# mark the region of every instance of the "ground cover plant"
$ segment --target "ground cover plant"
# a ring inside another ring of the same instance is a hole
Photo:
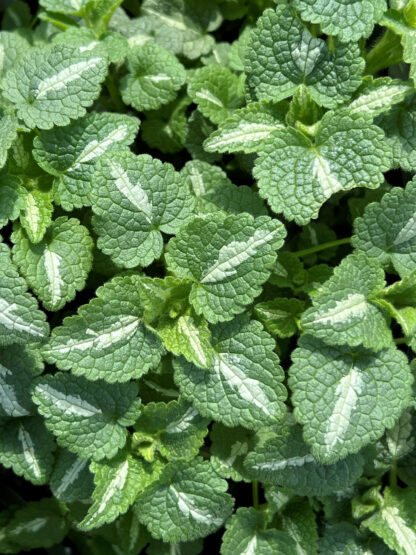
[[[387,554],[416,554],[416,468],[414,379],[416,342],[416,144],[416,1],[399,0],[213,0],[40,0],[38,7],[16,0],[3,9],[0,37],[0,226],[0,454],[1,472],[0,553],[164,555]]]

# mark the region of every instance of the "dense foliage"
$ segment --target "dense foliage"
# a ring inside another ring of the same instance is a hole
[[[0,35],[0,227],[0,460],[4,482],[0,520],[0,553],[44,548],[51,554],[196,555],[203,552],[227,555],[416,554],[416,458],[413,377],[416,346],[416,178],[416,14],[416,0],[142,0],[40,0],[37,13],[18,0],[4,10]]]

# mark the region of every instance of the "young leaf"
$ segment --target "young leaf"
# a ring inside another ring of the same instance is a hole
[[[383,270],[376,261],[366,258],[362,253],[347,256],[334,271],[334,275],[325,283],[317,294],[312,298],[313,306],[304,313],[301,319],[301,325],[303,330],[323,340],[331,345],[341,345],[346,344],[352,347],[359,345],[376,350],[391,346],[392,342],[391,330],[388,324],[388,316],[376,300],[377,294],[382,290],[385,283]]]
[[[54,186],[54,198],[66,210],[91,205],[91,190],[93,186],[93,175],[98,158],[108,151],[117,150],[132,143],[137,133],[139,125],[139,120],[133,116],[103,112],[94,112],[64,127],[43,131],[34,141],[33,155],[40,167],[55,177]]]
[[[396,119],[399,114],[395,105],[404,101],[414,90],[411,82],[405,82],[398,79],[393,80],[389,77],[384,77],[376,79],[365,77],[361,86],[354,95],[356,98],[350,103],[349,107],[350,113],[358,113],[371,116],[373,118],[392,109]],[[389,138],[391,128],[388,124],[383,126],[383,121],[391,119],[388,115],[383,118],[379,118],[377,122],[384,130],[387,136],[387,140],[393,147],[393,155],[396,159],[396,154],[394,150],[394,144]]]
[[[316,218],[323,203],[337,192],[349,190],[358,187],[377,188],[384,178],[382,173],[390,168],[391,160],[391,152],[380,129],[361,114],[351,114],[346,108],[338,111],[325,114],[320,123],[313,142],[301,132],[292,128],[276,131],[262,145],[252,173],[258,181],[261,197],[266,198],[274,212],[283,214],[300,225],[307,225],[311,219]]]
[[[214,423],[210,434],[211,446],[211,456],[210,461],[215,471],[224,478],[231,479],[236,482],[241,481],[249,481],[243,466],[243,461],[245,457],[254,444],[254,433],[242,427],[229,428],[219,423]]]
[[[190,403],[181,400],[168,403],[149,403],[145,405],[139,418],[134,426],[133,445],[142,455],[146,459],[152,461],[156,451],[164,457],[170,461],[174,461],[178,459],[191,459],[197,455],[207,433],[208,420],[202,418],[198,412]]]
[[[39,310],[36,300],[27,291],[27,286],[25,281],[19,275],[16,268],[11,262],[9,248],[4,244],[0,242],[0,346],[9,345],[15,343],[20,343],[37,342],[42,340],[49,334],[49,327],[47,323],[45,314]]]
[[[76,292],[84,288],[87,277],[92,265],[92,254],[93,242],[86,227],[82,226],[77,219],[63,216],[55,220],[48,229],[42,241],[34,245],[30,241],[21,227],[16,227],[11,239],[15,244],[13,248],[13,259],[29,285],[40,299],[44,307],[50,311],[58,310],[75,297]]]
[[[126,104],[131,105],[138,111],[151,110],[156,110],[174,100],[178,91],[186,81],[186,70],[174,55],[160,45],[150,42],[141,46],[137,46],[130,49],[126,59],[126,63],[129,73],[122,78],[120,87],[123,100]]]
[[[56,446],[53,436],[45,427],[44,421],[39,415],[11,419],[3,421],[1,426],[0,441],[0,463],[7,468],[12,468],[14,473],[25,478],[34,484],[39,485],[47,483],[52,470],[54,459],[52,454]]]
[[[55,465],[50,480],[50,487],[52,492],[57,499],[65,503],[71,503],[75,501],[89,499],[93,491],[93,476],[89,469],[90,459],[80,458],[75,454],[65,449],[60,449],[58,453]]]
[[[416,267],[416,238],[415,225],[416,203],[416,179],[407,184],[405,189],[397,187],[385,194],[380,202],[371,204],[366,207],[363,217],[355,219],[354,228],[355,233],[352,239],[352,243],[355,248],[363,252],[369,257],[377,259],[386,269],[391,264],[401,277],[408,276]]]
[[[297,299],[278,298],[274,300],[256,304],[254,308],[255,315],[269,332],[276,335],[281,338],[290,337],[298,332],[298,321],[302,313],[305,309],[305,303]]]
[[[256,553],[264,555],[272,555],[278,553],[284,555],[290,555],[296,552],[297,548],[294,539],[284,532],[278,531],[274,529],[265,529],[265,518],[263,514],[253,508],[243,508],[238,509],[226,526],[221,547],[221,555],[234,555],[237,553],[245,554]]]
[[[302,16],[305,20],[316,24],[320,24],[323,32],[329,35],[338,36],[341,41],[346,42],[356,41],[362,37],[366,37],[370,35],[373,29],[374,24],[378,23],[387,7],[386,0],[353,0],[346,3],[342,0],[294,0],[293,4],[295,8],[299,10]]]
[[[235,318],[232,322],[218,324],[211,327],[213,354],[213,363],[209,369],[200,369],[182,359],[174,360],[175,380],[183,396],[191,401],[203,416],[210,417],[229,426],[240,425],[250,429],[256,429],[268,424],[273,424],[282,419],[285,413],[284,401],[286,394],[282,381],[284,376],[277,356],[273,351],[275,347],[274,341],[258,322],[249,320],[248,315]]]
[[[98,245],[103,252],[109,255],[116,264],[129,268],[137,266],[147,266],[161,255],[163,246],[162,232],[168,234],[174,234],[192,218],[194,205],[190,190],[179,173],[170,165],[144,154],[138,156],[128,151],[109,153],[98,161],[96,173],[94,177],[96,186],[92,192],[94,217],[93,222],[94,229],[99,236]]]
[[[275,260],[277,250],[281,247],[285,233],[284,227],[279,221],[264,217],[254,218],[247,214],[227,216],[219,213],[205,218],[197,218],[187,226],[181,229],[177,236],[169,242],[166,258],[168,268],[178,276],[192,280],[193,283],[190,300],[198,314],[203,314],[210,323],[230,320],[234,314],[242,313],[245,305],[249,304],[260,292],[260,285],[269,277],[269,269]]]
[[[161,352],[160,342],[156,336],[145,328],[142,321],[143,315],[139,291],[140,277],[132,275],[116,277],[97,290],[97,298],[80,308],[77,316],[64,319],[63,326],[54,328],[50,341],[43,347],[43,355],[48,362],[54,363],[62,370],[72,369],[73,374],[84,375],[91,380],[103,379],[109,382],[125,382],[132,378],[137,378],[159,363]]]
[[[364,446],[380,438],[386,428],[391,428],[411,402],[413,377],[405,354],[395,349],[382,350],[376,353],[360,347],[351,348],[344,346],[329,347],[319,340],[310,336],[303,336],[299,341],[299,348],[292,353],[293,364],[291,368],[289,385],[293,393],[292,397],[296,418],[303,426],[305,441],[311,445],[311,453],[322,463],[332,463],[352,453],[356,453]]]
[[[99,56],[89,56],[90,52],[81,53],[76,49],[63,45],[58,44],[50,50],[35,49],[6,74],[3,83],[3,93],[6,98],[15,104],[19,116],[29,128],[51,129],[54,125],[63,126],[68,124],[70,120],[78,118],[85,114],[86,110],[99,95],[102,82],[107,74],[107,61]]]
[[[208,461],[204,461],[199,457],[190,462],[178,462],[167,465],[159,479],[138,496],[135,506],[136,513],[140,521],[146,526],[153,536],[167,542],[190,541],[207,535],[219,529],[230,515],[233,507],[233,501],[230,495],[226,493],[227,487],[226,481],[219,477],[213,469]]]
[[[324,41],[313,37],[291,8],[279,5],[276,10],[268,9],[263,12],[250,36],[245,59],[245,68],[248,75],[249,86],[253,88],[259,99],[278,101],[293,95],[301,84],[306,85],[311,96],[318,104],[332,109],[349,99],[350,95],[360,84],[360,76],[365,66],[357,44],[341,44],[336,41],[334,47],[330,50]]]
[[[47,427],[57,436],[59,444],[82,457],[91,457],[95,460],[113,457],[125,444],[127,437],[126,427],[134,423],[140,412],[140,401],[137,397],[138,389],[134,383],[120,384],[110,384],[101,381],[89,382],[85,378],[61,373],[41,377],[34,383],[32,398],[38,406],[38,410],[45,419]]]
[[[312,455],[309,448],[302,440],[300,427],[296,426],[290,428],[274,439],[270,439],[250,452],[246,458],[244,465],[250,477],[267,483],[279,485],[289,489],[300,496],[325,496],[346,488],[354,484],[363,471],[363,459],[360,454],[350,455],[346,458],[333,464],[327,465],[320,464]]]
[[[25,231],[31,243],[35,244],[40,242],[43,238],[46,231],[52,222],[53,202],[52,192],[48,190],[45,191],[36,189],[26,191],[23,202],[22,210],[20,216],[20,224]]]

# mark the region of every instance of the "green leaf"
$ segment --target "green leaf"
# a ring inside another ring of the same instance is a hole
[[[52,224],[52,216],[53,208],[52,199],[52,191],[46,191],[35,189],[26,191],[24,198],[20,216],[20,224],[25,231],[31,243],[35,244],[40,242],[43,238],[47,229]]]
[[[52,44],[65,44],[68,46],[78,46],[80,52],[87,51],[96,55],[107,57],[110,62],[116,63],[124,59],[129,49],[127,39],[120,34],[112,31],[106,32],[100,36],[100,40],[97,40],[97,36],[92,30],[85,27],[69,27],[66,31],[53,35]]]
[[[62,326],[54,328],[51,339],[43,348],[43,355],[48,362],[54,363],[62,370],[71,369],[75,375],[84,375],[91,380],[103,379],[108,382],[125,382],[132,378],[138,378],[150,369],[156,367],[159,362],[162,349],[158,338],[144,327],[142,320],[143,316],[139,291],[140,279],[137,275],[116,277],[97,290],[97,298],[80,307],[77,315],[65,319]]]
[[[203,544],[202,540],[196,540],[192,542],[171,543],[167,543],[160,541],[152,539],[150,546],[146,549],[146,555],[198,555],[202,552],[203,548]]]
[[[238,109],[219,126],[218,130],[214,131],[204,143],[204,148],[209,152],[242,152],[249,153],[256,152],[260,149],[262,142],[268,139],[273,132],[285,128],[283,123],[288,107],[287,102],[282,102],[273,105],[272,103],[264,101],[249,104],[246,108]]]
[[[0,62],[0,75],[3,77],[18,61],[22,56],[26,55],[30,49],[30,45],[26,38],[18,33],[7,31],[0,31],[0,50],[2,54]],[[4,25],[4,18],[3,23]]]
[[[290,534],[290,536],[296,543],[296,547],[297,553],[302,553],[302,555],[316,555],[318,547],[318,532],[315,514],[307,500],[295,500],[287,505],[280,516],[279,520],[281,529]]]
[[[362,526],[368,528],[378,536],[392,549],[399,555],[409,555],[413,551],[416,544],[416,523],[415,490],[411,488],[405,489],[401,489],[385,488],[383,497],[380,501],[381,506],[377,512],[362,523]]]
[[[125,444],[127,437],[126,427],[133,425],[140,412],[140,401],[137,397],[138,388],[134,383],[118,384],[110,384],[101,381],[89,382],[85,378],[61,373],[53,375],[48,375],[38,379],[33,388],[32,398],[38,406],[38,410],[45,418],[47,427],[57,436],[59,444],[82,457],[91,457],[95,460],[113,457]]]
[[[203,144],[205,140],[216,128],[216,127],[209,119],[204,117],[199,110],[195,109],[188,118],[188,125],[185,145],[193,159],[203,160],[209,163],[213,163],[221,159],[221,155],[216,153],[209,153],[204,149]]]
[[[278,6],[276,10],[267,9],[259,19],[250,37],[245,58],[245,69],[248,75],[248,83],[259,99],[278,101],[293,95],[301,84],[306,85],[311,96],[319,105],[332,108],[348,100],[351,94],[360,84],[364,63],[357,44],[342,44],[335,42],[331,50],[322,39],[314,38],[292,10],[285,6]]]
[[[4,227],[10,221],[16,220],[19,216],[20,212],[24,209],[24,201],[26,190],[21,186],[21,181],[17,176],[6,174],[0,174],[0,228]]]
[[[254,310],[255,316],[261,321],[264,326],[271,334],[276,335],[281,338],[290,337],[298,332],[298,321],[302,313],[305,309],[305,303],[297,299],[278,298],[274,300],[261,303],[255,305]]]
[[[250,481],[246,476],[245,470],[243,466],[243,462],[246,455],[253,447],[254,443],[254,433],[242,427],[229,428],[219,423],[214,423],[210,434],[211,446],[210,450],[211,454],[210,461],[215,471],[222,477],[227,479],[231,478],[234,482],[243,481]]]
[[[179,231],[178,235],[169,242],[166,258],[168,269],[180,277],[191,279],[193,283],[190,300],[198,314],[203,314],[208,321],[212,323],[229,320],[236,314],[241,313],[244,309],[261,291],[260,285],[269,277],[269,269],[275,260],[277,250],[281,247],[285,233],[284,227],[279,221],[263,216],[255,218],[247,214],[225,216],[218,213],[204,218],[197,218]]]
[[[17,118],[12,114],[8,114],[7,112],[0,108],[0,123],[2,130],[0,141],[0,169],[5,165],[10,147],[11,147],[17,136],[19,124]]]
[[[389,452],[395,460],[399,459],[410,453],[415,448],[415,438],[411,436],[413,432],[412,419],[412,414],[410,410],[404,411],[394,427],[386,431],[386,442]]]
[[[365,555],[366,550],[359,544],[358,535],[358,530],[353,524],[345,522],[340,522],[333,524],[326,524],[323,535],[320,539],[319,544],[319,552],[325,554],[344,555]],[[377,551],[371,551],[371,553],[380,553]]]
[[[44,339],[49,333],[49,327],[47,323],[45,314],[39,310],[36,300],[27,291],[27,285],[23,278],[20,277],[15,266],[11,262],[9,248],[4,244],[0,242],[0,346],[9,345],[13,343],[24,343],[40,341]]]
[[[244,100],[242,88],[241,80],[227,68],[219,65],[212,65],[197,69],[191,78],[188,87],[188,93],[192,100],[197,104],[200,111],[204,116],[209,118],[214,123],[219,124],[230,115],[230,111],[234,110],[242,105]]]
[[[407,184],[405,189],[397,187],[385,194],[380,202],[372,203],[366,207],[363,217],[354,220],[354,235],[351,242],[355,248],[363,252],[369,257],[376,259],[387,269],[392,265],[395,271],[402,277],[408,276],[416,267],[416,241],[415,224],[416,202],[416,179]]]
[[[274,424],[284,417],[286,392],[283,383],[284,375],[277,356],[274,352],[275,344],[270,335],[262,329],[261,323],[250,321],[248,315],[235,318],[232,322],[218,324],[211,327],[213,354],[213,363],[209,369],[201,369],[182,359],[174,360],[175,380],[183,396],[191,401],[203,416],[210,417],[229,426],[240,425],[250,429],[256,429],[269,424]]]
[[[321,120],[313,142],[301,132],[292,128],[275,131],[267,141],[263,143],[252,174],[258,181],[261,197],[266,198],[274,212],[284,214],[287,219],[293,220],[300,225],[306,225],[312,219],[317,218],[322,204],[334,194],[358,187],[377,188],[384,179],[383,172],[390,168],[391,152],[380,129],[360,114],[350,114],[347,108],[336,112],[328,112]]]
[[[43,419],[39,416],[28,416],[20,418],[14,418],[10,420],[4,420],[2,423],[0,437],[0,463],[7,468],[12,468],[13,472],[36,485],[46,484],[51,473],[54,459],[52,454],[56,447],[54,439],[52,435],[45,427]]]
[[[6,536],[9,541],[18,545],[23,551],[27,551],[38,548],[48,548],[61,542],[66,535],[69,525],[64,517],[62,509],[58,501],[52,498],[47,498],[32,502],[27,502],[23,507],[18,509],[9,523],[6,528]]]
[[[67,15],[80,15],[84,10],[88,0],[40,0],[39,3],[44,9],[54,12],[63,13]]]
[[[132,509],[125,514],[119,517],[112,523],[105,525],[94,531],[94,537],[101,540],[94,552],[95,555],[98,555],[104,551],[110,555],[119,555],[121,552],[124,555],[136,555],[142,552],[143,548],[149,543],[150,535],[145,528],[141,525]],[[87,535],[91,537],[92,533]],[[109,552],[110,546],[112,550]],[[170,544],[163,544],[168,546]],[[149,552],[147,547],[147,554]]]
[[[352,347],[362,345],[368,348],[377,350],[391,346],[392,342],[391,330],[388,324],[388,316],[383,308],[376,302],[377,294],[382,290],[385,283],[383,270],[375,260],[368,259],[361,253],[347,256],[335,270],[333,276],[325,283],[317,294],[312,298],[313,306],[304,313],[301,319],[301,325],[303,330],[323,340],[330,345],[341,345],[346,344]]]
[[[238,509],[226,526],[221,547],[221,555],[231,555],[249,553],[261,555],[274,555],[277,553],[284,555],[291,555],[298,551],[294,539],[286,533],[272,529],[265,530],[265,518],[263,514],[253,508],[243,508]]]
[[[166,542],[190,541],[207,535],[219,529],[232,512],[233,500],[229,494],[225,493],[227,489],[227,482],[218,476],[208,461],[204,461],[199,457],[190,462],[178,462],[167,465],[162,473],[161,477],[138,496],[135,506],[136,513],[140,521],[146,526],[153,536]]]
[[[350,348],[346,346],[327,347],[321,340],[308,336],[303,336],[299,341],[299,348],[292,353],[293,364],[290,370],[289,385],[292,391],[292,399],[295,409],[294,413],[296,418],[303,426],[305,441],[311,445],[311,451],[315,458],[324,463],[331,463],[343,458],[350,453],[356,453],[364,446],[380,438],[386,428],[392,428],[404,409],[411,404],[413,379],[406,355],[395,349],[386,349],[376,353],[361,347]]]
[[[18,345],[11,345],[6,348],[0,350],[0,417],[21,417],[36,413],[36,411],[30,396],[30,385],[34,377],[42,373],[44,366],[38,351]]]
[[[93,176],[98,158],[108,151],[119,149],[132,143],[137,133],[139,125],[139,120],[133,116],[103,112],[94,112],[64,127],[43,131],[35,138],[33,155],[40,167],[55,177],[54,186],[54,198],[66,210],[91,205],[91,190],[93,186]]]
[[[194,204],[189,187],[185,185],[183,177],[169,164],[164,163],[145,154],[139,156],[127,151],[106,154],[97,162],[97,171],[94,177],[95,187],[92,191],[94,217],[93,225],[98,237],[98,246],[106,254],[110,256],[115,263],[124,267],[147,266],[162,254],[163,244],[162,232],[168,234],[174,234],[193,217]]]
[[[349,107],[350,113],[359,113],[363,115],[367,115],[373,118],[387,112],[393,108],[393,112],[396,116],[400,113],[395,105],[402,102],[412,93],[414,89],[411,82],[405,82],[401,80],[385,77],[374,79],[368,76],[363,79],[362,84],[355,94],[355,99],[350,103]],[[390,121],[393,123],[394,119],[389,115],[376,121],[385,131],[388,137],[391,126],[389,124],[383,125],[382,121]],[[395,155],[393,144],[393,155]]]
[[[123,100],[126,104],[131,105],[138,111],[151,110],[156,110],[174,100],[178,91],[186,81],[186,70],[174,55],[160,45],[152,42],[148,42],[141,46],[136,46],[129,50],[126,60],[128,74],[121,79],[120,87]]]
[[[109,461],[91,463],[91,470],[94,474],[95,489],[93,495],[93,504],[89,507],[88,512],[84,519],[78,524],[78,528],[83,531],[88,531],[113,521],[120,515],[125,513],[135,500],[139,492],[156,480],[163,469],[163,465],[157,462],[152,465],[142,462],[129,453],[124,452]]]
[[[312,98],[306,86],[301,84],[296,91],[289,105],[289,109],[286,115],[286,123],[291,126],[296,127],[298,121],[299,122],[307,126],[311,126],[321,119],[323,111]]]
[[[182,400],[166,403],[148,403],[143,409],[140,417],[134,426],[135,432],[133,436],[133,447],[147,460],[153,461],[156,451],[171,462],[179,459],[191,459],[196,456],[208,432],[207,428],[208,420],[202,418],[196,409],[189,403]]]
[[[375,24],[379,22],[385,10],[387,10],[387,4],[385,0],[353,0],[349,2],[345,2],[342,0],[294,0],[293,4],[295,8],[299,10],[303,19],[320,25],[323,32],[329,35],[338,36],[341,41],[346,42],[356,41],[362,37],[368,37],[371,33]]]
[[[198,215],[209,214],[216,212],[220,210],[230,214],[238,214],[242,212],[247,212],[254,216],[267,215],[267,209],[263,201],[256,192],[249,187],[243,185],[235,186],[229,179],[224,171],[219,167],[200,160],[194,160],[186,163],[181,172],[191,184],[191,189],[197,200],[196,212]]]
[[[50,487],[53,494],[58,500],[67,503],[71,503],[75,501],[89,499],[93,491],[93,476],[89,469],[89,459],[83,459],[65,449],[60,449],[58,453],[55,465],[50,480]]]
[[[415,45],[416,31],[414,27],[414,14],[412,17],[411,12],[414,11],[414,6],[412,0],[409,0],[406,4],[406,6],[401,6],[387,11],[381,21],[381,24],[394,32],[401,37],[400,39],[403,50],[402,57],[404,62],[410,63],[410,76],[414,81],[416,78],[416,52]],[[402,13],[394,10],[397,9],[401,10],[403,9]]]
[[[81,53],[76,49],[63,45],[58,44],[50,50],[35,49],[11,70],[7,74],[3,82],[3,93],[5,97],[16,105],[18,115],[29,128],[49,129],[55,126],[65,126],[72,120],[84,115],[87,109],[99,95],[102,83],[107,73],[107,61],[99,56],[90,57],[89,52]]]
[[[249,453],[245,461],[245,467],[250,477],[267,483],[282,486],[291,490],[296,494],[303,496],[325,496],[353,485],[360,476],[363,470],[363,459],[360,454],[352,455],[336,463],[327,465],[320,464],[312,455],[309,448],[302,440],[300,427],[292,426],[288,429],[283,429],[275,439],[270,439]]]
[[[22,228],[16,226],[12,238],[14,244],[13,251],[13,259],[29,285],[42,302],[43,306],[50,311],[55,311],[60,309],[69,301],[75,298],[76,292],[84,288],[87,277],[92,265],[92,254],[93,242],[86,227],[82,226],[77,219],[63,216],[55,220],[47,230],[43,240],[35,245],[30,242]]]

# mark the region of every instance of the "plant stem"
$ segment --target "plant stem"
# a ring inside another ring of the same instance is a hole
[[[396,345],[404,344],[407,343],[407,338],[405,337],[402,337],[398,338],[394,340]]]
[[[369,75],[379,72],[381,70],[396,64],[402,61],[403,53],[400,40],[400,37],[388,29],[382,37],[368,53],[366,57],[366,66],[365,73]]]
[[[324,243],[305,249],[293,252],[293,254],[299,257],[302,257],[310,254],[342,245],[350,243],[351,239],[350,236],[346,238],[340,239]]]
[[[258,485],[258,481],[256,480],[255,479],[252,483],[252,487],[253,505],[255,509],[258,509],[259,507],[259,498]]]

